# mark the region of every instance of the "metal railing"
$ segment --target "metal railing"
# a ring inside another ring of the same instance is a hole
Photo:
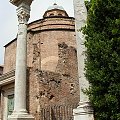
[[[58,105],[50,106],[42,108],[41,107],[40,115],[41,119],[39,120],[73,120],[73,109],[77,107],[77,104],[73,104],[75,105]]]

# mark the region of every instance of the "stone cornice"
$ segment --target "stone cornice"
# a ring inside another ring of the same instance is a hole
[[[0,82],[7,79],[12,77],[15,76],[15,70],[13,70],[0,76]]]
[[[11,3],[16,6],[20,6],[18,5],[23,1],[21,0],[10,0]]]
[[[0,76],[0,86],[1,86],[11,83],[15,81],[15,70],[13,70],[11,71],[6,73]],[[28,73],[30,68],[28,66],[27,70],[27,74]]]
[[[32,5],[31,4],[33,0],[10,0],[10,2],[14,5],[18,7],[21,3],[24,3],[28,5]]]

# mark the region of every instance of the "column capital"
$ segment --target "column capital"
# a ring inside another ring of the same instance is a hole
[[[17,11],[17,13],[19,25],[20,23],[24,24],[27,24],[28,21],[30,16],[30,5],[24,4],[26,3],[22,3],[18,6]]]

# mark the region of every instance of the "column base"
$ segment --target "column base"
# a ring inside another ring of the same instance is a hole
[[[8,120],[34,120],[34,117],[31,115],[27,113],[14,113],[13,111],[13,114],[8,116]]]
[[[74,120],[94,120],[93,110],[90,104],[88,103],[90,102],[80,102],[78,107],[75,109],[73,109],[73,112]]]

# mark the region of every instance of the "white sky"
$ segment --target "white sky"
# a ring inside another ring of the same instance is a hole
[[[1,0],[0,5],[0,65],[4,64],[4,48],[3,46],[12,40],[16,37],[18,24],[17,20],[16,11],[16,7],[14,6],[10,3],[9,4],[9,0]],[[42,17],[42,16],[49,6],[53,5],[53,4],[55,1],[58,5],[63,6],[64,10],[65,9],[69,16],[73,17],[74,15],[73,4],[73,0],[34,0],[31,6],[31,17],[29,21],[30,22],[35,21],[33,20],[41,19]]]

